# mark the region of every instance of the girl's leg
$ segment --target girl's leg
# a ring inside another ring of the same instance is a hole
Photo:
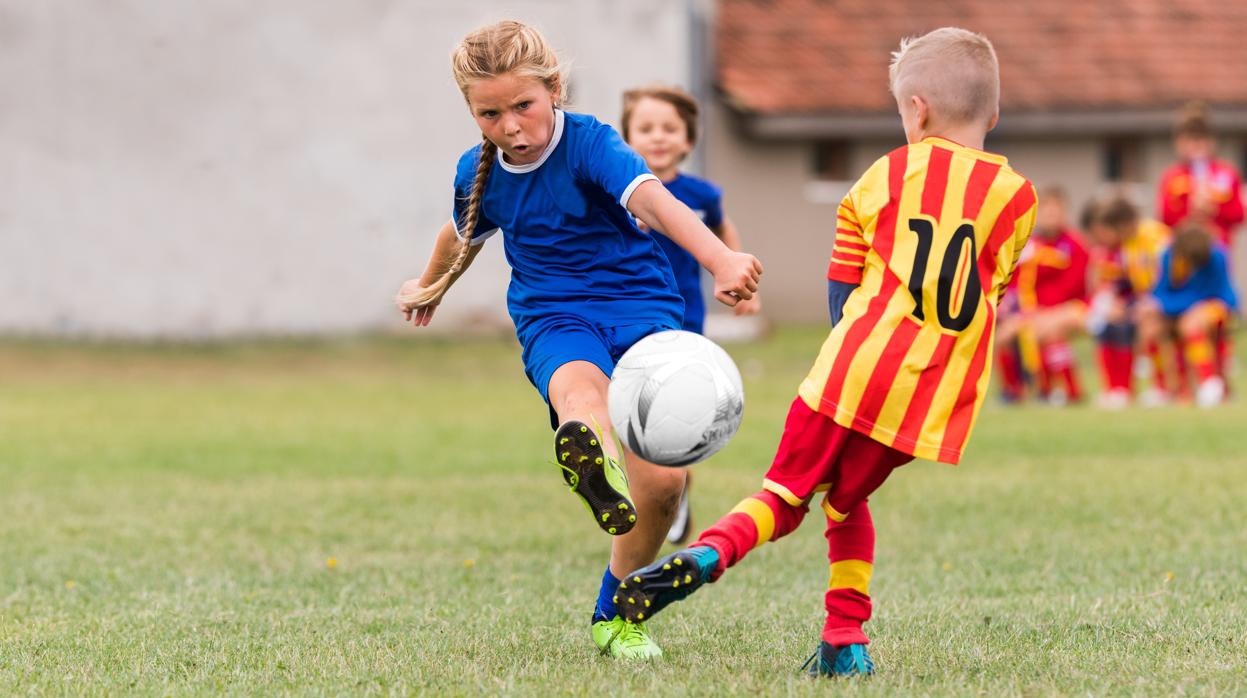
[[[659,466],[645,461],[625,448],[622,459],[627,470],[632,498],[637,510],[637,521],[631,532],[613,538],[610,570],[615,578],[653,561],[669,529],[684,486],[685,474],[684,469]],[[585,361],[572,361],[559,367],[551,377],[548,390],[551,405],[562,423],[575,420],[600,430],[599,439],[607,456],[618,461],[621,457],[613,439],[611,423],[607,410],[607,390],[610,380],[596,365]]]

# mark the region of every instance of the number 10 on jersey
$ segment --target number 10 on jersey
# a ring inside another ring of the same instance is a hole
[[[958,227],[942,249],[935,250],[935,228],[931,220],[923,218],[913,218],[908,221],[909,230],[918,237],[913,266],[909,279],[908,288],[915,302],[914,317],[920,322],[925,321],[923,288],[929,261],[933,254],[939,257],[939,275],[935,298],[938,323],[946,330],[961,332],[971,324],[978,309],[983,292],[978,271],[976,238],[972,224],[964,223]],[[960,300],[956,315],[953,314],[954,298]]]

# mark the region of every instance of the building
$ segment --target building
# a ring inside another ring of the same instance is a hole
[[[392,300],[400,283],[422,271],[436,230],[450,217],[453,172],[458,156],[479,137],[450,73],[449,53],[462,36],[477,26],[511,17],[537,25],[573,66],[571,89],[574,108],[616,120],[623,89],[644,81],[694,82],[689,47],[692,17],[689,3],[660,0],[514,0],[305,3],[301,0],[93,3],[70,0],[0,0],[0,226],[0,335],[193,338],[261,334],[321,334],[402,328]],[[490,244],[440,313],[433,329],[488,328],[510,330],[503,299],[509,275],[498,244]]]
[[[1070,194],[1076,209],[1112,181],[1131,185],[1146,213],[1152,211],[1159,174],[1173,159],[1170,137],[1174,109],[1189,99],[1207,100],[1221,134],[1220,155],[1247,171],[1247,82],[1241,73],[1247,59],[1247,4],[1216,0],[1188,0],[1180,3],[1115,0],[1088,2],[1003,3],[987,0],[933,3],[922,0],[724,0],[717,5],[715,37],[717,100],[706,144],[707,175],[724,186],[726,204],[749,246],[768,266],[763,285],[765,314],[778,321],[818,321],[826,316],[823,276],[833,234],[835,207],[852,182],[875,159],[904,142],[894,101],[887,90],[887,65],[900,39],[952,24],[983,33],[994,41],[1001,66],[1002,98],[1000,126],[988,136],[987,148],[1004,154],[1038,185],[1061,184]],[[1247,286],[1247,229],[1241,229],[1236,246],[1240,288]]]

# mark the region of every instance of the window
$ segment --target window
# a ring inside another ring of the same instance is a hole
[[[837,182],[849,180],[851,176],[849,159],[850,151],[847,142],[840,140],[828,140],[814,142],[812,154],[812,161],[813,179],[817,181],[833,181]]]
[[[1112,182],[1139,182],[1143,181],[1142,160],[1142,145],[1138,139],[1130,138],[1117,138],[1106,141],[1103,148],[1102,165],[1102,173],[1105,180]]]

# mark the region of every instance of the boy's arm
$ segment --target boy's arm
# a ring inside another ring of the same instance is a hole
[[[1004,298],[1017,267],[1019,260],[1032,232],[1037,214],[1037,205],[1033,202],[1029,209],[1016,221],[1014,231],[1014,243],[1012,260],[1008,268],[1008,272],[1003,279],[996,300],[997,304]],[[1032,197],[1032,201],[1037,200]]]
[[[1242,186],[1239,175],[1236,171],[1231,170],[1232,180],[1232,185],[1229,191],[1230,197],[1220,205],[1217,214],[1217,221],[1228,230],[1236,226],[1244,220],[1244,206],[1242,196]]]
[[[713,276],[715,281],[715,298],[729,306],[735,306],[741,299],[750,300],[758,287],[758,278],[762,272],[762,265],[753,255],[732,251],[707,228],[693,211],[673,197],[657,179],[643,181],[633,192],[627,201],[627,209],[650,227],[661,231],[696,258]]]
[[[427,326],[440,300],[423,307],[417,307],[404,302],[404,298],[434,283],[448,271],[459,254],[461,241],[457,233],[454,221],[447,221],[437,233],[434,247],[424,272],[420,277],[406,281],[399,290],[396,301],[406,320],[412,322],[416,326]],[[482,248],[480,244],[470,246],[467,255],[458,271],[449,278],[445,292],[466,271]]]
[[[1174,178],[1178,175],[1172,168],[1164,174],[1158,190],[1158,213],[1161,221],[1166,225],[1172,227],[1185,217],[1187,212],[1187,197],[1174,196],[1171,192]]]
[[[828,305],[831,322],[833,327],[841,321],[844,306],[852,292],[860,285],[865,261],[865,256],[869,248],[863,237],[855,200],[856,186],[842,200],[837,210],[836,231],[832,255],[828,270]]]

